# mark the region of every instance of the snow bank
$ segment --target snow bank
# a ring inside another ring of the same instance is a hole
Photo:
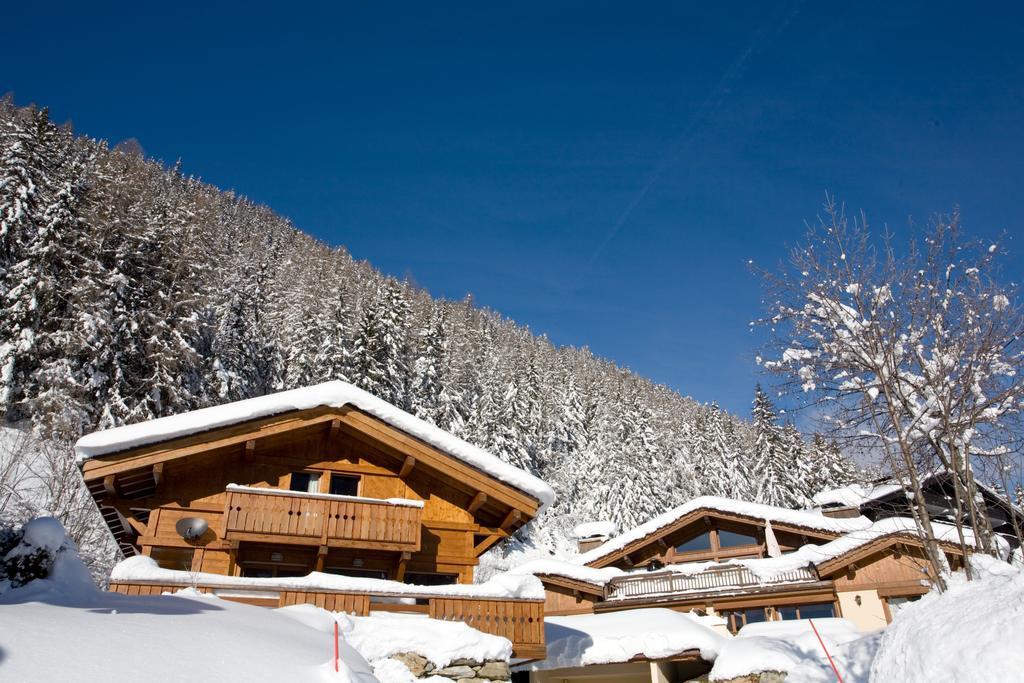
[[[1024,676],[1024,571],[986,556],[976,555],[971,558],[976,580],[968,582],[961,572],[950,577],[948,590],[943,594],[931,593],[901,609],[890,626],[884,631],[872,671],[872,680],[931,683],[935,681],[1017,681]]]
[[[577,561],[583,564],[591,564],[671,525],[683,517],[697,510],[705,510],[729,513],[780,524],[841,534],[863,529],[872,523],[866,518],[837,519],[826,517],[818,512],[789,509],[713,496],[701,496],[664,513],[592,550],[578,556]]]
[[[336,380],[321,384],[282,392],[97,432],[84,436],[77,442],[75,449],[79,462],[90,458],[294,410],[303,410],[318,407],[341,407],[351,405],[387,423],[432,445],[454,457],[534,497],[546,506],[554,501],[554,492],[547,484],[525,471],[508,464],[497,457],[348,383]]]
[[[424,508],[424,501],[397,498],[382,499],[356,496],[321,493],[312,493],[301,491],[294,491],[286,489],[247,486],[235,484],[230,484],[226,487],[227,491],[268,495],[280,495],[310,499],[338,500],[343,501],[384,504],[398,506]]]
[[[824,651],[808,620],[794,620],[758,623],[745,626],[735,638],[727,642],[716,660],[709,677],[711,681],[724,680],[764,671],[777,671],[787,673],[786,683],[833,683],[836,679]],[[878,634],[864,637],[859,634],[854,624],[844,619],[817,619],[813,622],[846,683],[867,683],[871,659],[877,646]]]
[[[190,590],[174,595],[139,597],[99,591],[90,581],[88,572],[55,519],[39,519],[26,526],[26,536],[34,547],[56,548],[57,555],[51,575],[0,595],[0,671],[4,680],[19,681],[72,680],[81,683],[136,683],[141,677],[164,682],[192,683],[216,677],[252,681],[331,681],[337,683],[376,683],[368,662],[346,643],[341,643],[342,672],[336,675],[332,669],[333,643],[324,634],[267,609],[201,596]]]
[[[22,587],[12,589],[10,581],[0,579],[0,597],[9,591],[15,593],[23,599],[28,595],[33,599],[44,600],[48,595],[72,593],[87,595],[97,591],[88,569],[79,557],[76,544],[69,538],[60,522],[53,517],[41,517],[30,521],[22,529],[23,535],[22,540],[3,557],[4,561],[31,555],[42,549],[52,561],[47,577],[34,580]]]
[[[110,577],[112,582],[147,582],[172,586],[209,585],[224,587],[272,590],[324,590],[379,595],[496,598],[544,599],[543,585],[535,576],[500,574],[481,584],[466,584],[435,586],[422,586],[387,580],[313,572],[304,577],[272,578],[257,578],[226,576],[217,574],[163,569],[151,557],[135,556],[124,560],[114,567]]]
[[[639,656],[654,660],[671,657],[689,650],[699,650],[703,659],[713,662],[729,638],[714,631],[711,626],[725,622],[716,617],[698,617],[690,614],[662,608],[649,608],[599,614],[587,614],[567,616],[550,616],[545,618],[545,632],[547,644],[547,659],[523,666],[527,670],[552,669],[625,662]]]
[[[597,586],[602,586],[615,577],[628,575],[624,571],[614,567],[594,568],[572,562],[549,558],[529,561],[508,570],[509,574],[541,576],[545,575],[556,576],[591,584]]]
[[[593,521],[579,524],[572,529],[571,536],[576,539],[581,540],[597,538],[609,538],[618,533],[618,525],[613,521]]]
[[[509,661],[512,654],[512,643],[505,638],[480,632],[462,622],[437,620],[426,616],[382,613],[364,617],[336,614],[312,605],[296,605],[282,608],[277,611],[310,627],[328,633],[332,632],[334,621],[338,621],[343,639],[375,666],[377,662],[395,654],[411,652],[422,656],[439,668],[447,666],[455,660],[466,659],[478,662],[495,661]]]

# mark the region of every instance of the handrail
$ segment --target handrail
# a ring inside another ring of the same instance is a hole
[[[613,578],[605,587],[605,600],[615,600],[682,593],[718,592],[723,590],[738,589],[785,583],[802,583],[818,581],[817,573],[811,568],[803,567],[773,574],[770,578],[762,578],[744,566],[732,566],[727,568],[708,570],[693,574],[684,574],[670,571]]]

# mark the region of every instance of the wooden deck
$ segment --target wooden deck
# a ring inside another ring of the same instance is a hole
[[[349,500],[268,492],[240,491],[228,489],[221,537],[229,541],[251,541],[271,543],[347,547],[414,552],[420,550],[422,508],[400,505],[369,499]]]
[[[372,611],[405,612],[423,614],[432,618],[450,621],[461,621],[482,632],[505,637],[513,643],[513,657],[521,659],[543,659],[546,655],[544,628],[544,602],[540,600],[453,597],[428,593],[396,596],[346,592],[284,589],[278,590],[263,587],[249,589],[225,582],[224,584],[204,583],[195,586],[199,590],[213,593],[225,599],[266,607],[281,607],[298,604],[312,604],[330,611],[366,616]],[[181,589],[181,585],[134,582],[111,583],[109,590],[129,595],[159,595]],[[399,604],[393,601],[395,597],[412,598],[416,604]]]

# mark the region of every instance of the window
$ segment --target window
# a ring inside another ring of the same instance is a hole
[[[720,616],[726,619],[730,632],[735,634],[747,624],[756,623],[767,621],[767,616],[764,608],[750,608],[741,610],[731,611],[724,610],[719,612]]]
[[[724,530],[718,530],[718,534],[719,546],[723,548],[728,547],[751,545],[756,545],[758,542],[754,536],[742,533]]]
[[[360,478],[357,476],[338,474],[331,474],[330,478],[329,493],[335,495],[355,496],[358,495],[358,489]]]
[[[303,492],[314,493],[319,492],[319,487],[320,473],[316,472],[292,472],[290,479],[290,490]]]
[[[411,572],[405,574],[405,583],[408,584],[428,586],[450,585],[458,583],[458,575],[454,574],[431,573],[419,572]]]
[[[250,578],[265,578],[304,577],[310,573],[310,569],[306,566],[294,564],[284,566],[275,564],[246,562],[240,564],[242,576]]]
[[[194,552],[192,548],[152,548],[150,556],[161,568],[184,571],[191,571]]]
[[[705,551],[711,551],[710,533],[706,532],[675,546],[675,552],[678,554],[683,553]]]
[[[810,619],[831,618],[835,616],[833,603],[814,603],[813,604],[786,606],[777,608],[776,611],[781,620]]]

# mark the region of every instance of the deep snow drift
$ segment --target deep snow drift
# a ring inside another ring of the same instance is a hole
[[[55,550],[55,562],[50,576],[0,594],[0,679],[14,681],[63,681],[117,683],[137,683],[140,679],[191,682],[215,679],[256,681],[330,681],[340,683],[375,683],[367,661],[346,643],[341,644],[342,672],[333,672],[333,640],[322,633],[273,610],[209,598],[187,589],[175,595],[142,597],[103,592],[94,587],[87,570],[56,520],[41,517],[26,526],[26,544]]]
[[[987,556],[975,555],[971,560],[976,579],[968,582],[962,572],[949,577],[949,589],[943,594],[931,593],[901,610],[890,626],[885,629],[872,669],[872,681],[902,681],[908,683],[931,683],[935,681],[1024,681],[1024,571]]]

